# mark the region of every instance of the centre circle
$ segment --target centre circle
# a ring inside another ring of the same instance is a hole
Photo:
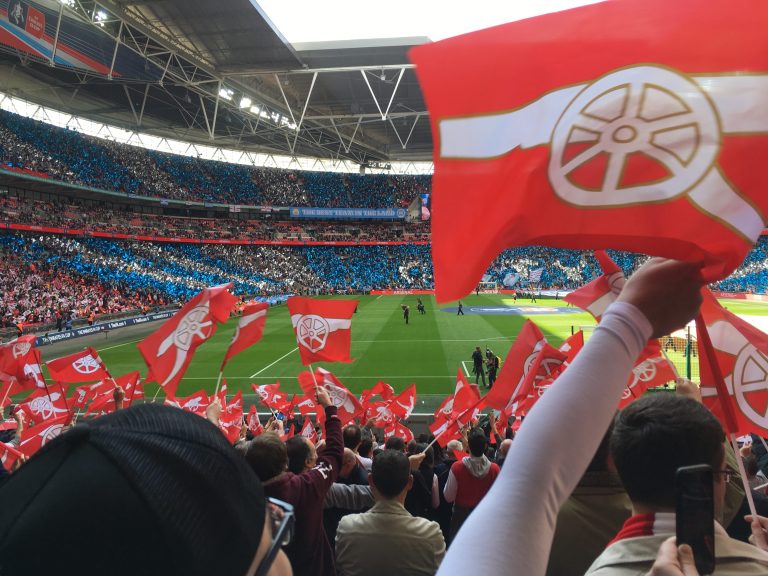
[[[630,142],[635,139],[637,135],[637,130],[633,127],[628,125],[624,125],[619,127],[614,131],[613,136],[614,141],[621,143],[625,143]]]

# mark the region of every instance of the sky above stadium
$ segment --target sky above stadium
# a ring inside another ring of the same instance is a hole
[[[475,0],[468,2],[461,0],[389,0],[385,3],[355,0],[325,0],[318,2],[303,0],[256,0],[286,39],[292,44],[369,39],[378,39],[412,37],[426,37],[433,41],[500,24],[584,5],[597,3],[602,0]]]

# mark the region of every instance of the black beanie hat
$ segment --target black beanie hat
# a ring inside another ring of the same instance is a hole
[[[177,574],[192,575],[243,576],[250,566],[258,548],[264,526],[266,505],[263,489],[258,478],[216,427],[202,417],[174,408],[147,403],[106,416],[90,423],[80,424],[47,444],[0,487],[0,573],[5,576],[46,574],[111,575]]]

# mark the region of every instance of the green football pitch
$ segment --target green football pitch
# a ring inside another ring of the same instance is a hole
[[[503,360],[526,318],[534,320],[552,345],[557,346],[576,329],[595,326],[591,315],[569,307],[561,300],[540,298],[536,304],[522,299],[515,303],[509,295],[470,295],[463,301],[465,315],[457,316],[456,303],[438,306],[432,296],[422,296],[427,314],[421,315],[416,312],[417,296],[355,296],[360,303],[352,323],[352,363],[319,364],[335,374],[352,392],[359,393],[382,379],[399,392],[412,383],[416,383],[418,394],[417,412],[432,412],[447,393],[454,389],[458,369],[471,374],[471,355],[476,346],[489,348]],[[295,376],[303,370],[286,305],[269,308],[264,336],[261,341],[231,360],[224,371],[230,394],[242,389],[247,405],[253,402],[251,383],[265,384],[280,381],[282,390],[292,393],[301,393]],[[201,389],[212,392],[215,386],[220,364],[238,321],[234,318],[220,327],[212,339],[199,347],[176,394],[184,397]],[[115,332],[93,344],[112,373],[117,375],[138,369],[145,375],[146,367],[135,345],[145,334]],[[768,304],[724,299],[723,304],[735,314],[751,316],[768,316]],[[43,359],[47,360],[82,348],[83,344],[72,340],[68,350],[43,348]],[[669,353],[681,373],[685,375],[685,360],[682,354]],[[411,307],[410,323],[406,325],[401,307],[404,303]],[[154,384],[146,384],[146,395],[151,398],[158,389]],[[158,323],[146,328],[146,333],[160,327]]]

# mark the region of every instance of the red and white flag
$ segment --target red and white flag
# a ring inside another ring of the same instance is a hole
[[[210,403],[210,399],[208,395],[205,391],[201,390],[187,397],[181,397],[167,398],[164,402],[165,405],[174,407],[197,414],[201,416],[205,416],[208,407]]]
[[[512,415],[527,413],[565,368],[569,356],[549,344],[545,343],[538,352],[533,362],[526,371],[523,382],[517,395],[510,400],[510,404],[505,409],[505,413]]]
[[[37,389],[30,394],[24,401],[18,404],[18,409],[25,413],[25,420],[28,424],[31,422],[38,424],[44,421],[63,416],[68,416],[70,412],[66,401],[67,385],[62,386],[52,386],[48,389]]]
[[[301,435],[309,440],[314,444],[316,444],[318,439],[317,433],[310,419],[305,416],[303,425],[300,432]]]
[[[262,338],[267,315],[267,311],[270,306],[266,303],[257,303],[247,305],[243,310],[229,347],[221,365],[221,370],[232,357],[258,342]]]
[[[384,428],[384,437],[387,439],[393,436],[403,438],[406,444],[414,440],[414,434],[410,429],[395,419],[389,426]]]
[[[106,369],[97,351],[92,348],[86,348],[85,350],[46,362],[46,364],[52,380],[58,382],[75,383],[88,382],[110,378],[110,374]]]
[[[80,410],[85,407],[87,403],[97,397],[105,395],[112,395],[114,391],[114,383],[110,378],[96,383],[78,386],[75,390],[70,400],[70,408],[74,410]]]
[[[633,369],[619,405],[622,408],[644,394],[649,388],[661,386],[668,382],[675,381],[678,376],[673,364],[662,353],[661,348],[657,340],[652,340],[642,352]]]
[[[494,385],[484,398],[486,406],[501,410],[506,410],[514,399],[519,395],[527,373],[536,358],[539,351],[547,342],[541,330],[530,320],[526,320],[510,349],[499,373]]]
[[[358,304],[357,300],[322,300],[300,297],[290,297],[287,303],[302,362],[305,366],[317,361],[338,362],[351,362],[350,352],[351,336],[351,319]]]
[[[725,277],[739,265],[763,229],[768,206],[768,172],[762,169],[768,146],[768,37],[765,33],[768,5],[763,0],[742,0],[736,8],[731,0],[624,0],[597,4],[515,22],[416,47],[410,53],[429,111],[434,143],[432,247],[437,302],[456,300],[471,292],[493,259],[509,246],[543,245],[580,249],[612,248],[704,263],[703,277],[706,282]],[[499,61],[504,62],[504,73],[499,75]]]
[[[330,372],[322,368],[315,369],[315,376],[318,386],[324,386],[328,392],[333,406],[337,406],[337,414],[344,426],[351,421],[357,416],[363,416],[362,406],[356,397]],[[314,380],[311,380],[311,374],[309,379],[305,377],[297,379],[306,396],[315,396],[315,390]],[[317,410],[318,421],[323,424],[321,414],[324,414],[323,410]]]
[[[768,436],[768,336],[747,322],[722,307],[708,290],[702,289],[703,301],[697,321],[697,336],[699,347],[699,361],[701,381],[701,391],[704,403],[720,420],[726,431],[740,435],[752,432],[762,436]],[[714,359],[714,364],[710,359],[707,349],[710,343]],[[716,371],[722,375],[722,381],[718,387]]]
[[[390,404],[390,409],[399,419],[404,420],[409,418],[415,407],[417,395],[416,384],[412,384],[393,399]]]
[[[217,324],[225,322],[228,318],[237,298],[228,292],[231,283],[202,290],[159,329],[142,341],[137,346],[149,368],[145,381],[156,381],[170,397],[175,396],[176,389],[188,366],[198,346],[212,337],[216,330]]]
[[[252,388],[259,398],[260,401],[268,408],[273,411],[283,412],[289,404],[288,398],[288,394],[280,391],[280,382],[278,382],[271,384],[260,385],[252,384]]]
[[[595,255],[603,271],[602,275],[584,286],[564,296],[563,299],[567,302],[590,313],[599,322],[605,311],[617,298],[627,279],[621,270],[605,252],[596,250]]]
[[[481,408],[480,404],[484,404],[480,397],[477,386],[469,383],[466,378],[461,368],[458,368],[456,386],[454,391],[451,418],[457,418],[470,409],[478,413]],[[474,419],[474,415],[469,419]]]
[[[317,405],[313,398],[308,396],[304,396],[298,397],[294,396],[293,401],[295,408],[297,408],[302,416],[306,416],[311,413],[316,413],[317,409]]]
[[[140,380],[140,374],[138,371],[134,371],[121,376],[115,379],[116,384],[122,387],[125,394],[123,403],[123,407],[126,408],[130,407],[135,401],[139,401],[145,399],[143,384]]]
[[[254,437],[260,435],[264,432],[264,428],[260,421],[255,404],[252,404],[249,410],[247,418],[247,424],[250,431]]]
[[[20,452],[30,457],[49,441],[61,434],[68,419],[68,416],[61,416],[43,422],[27,429],[22,432],[21,439],[17,449]]]
[[[0,442],[0,463],[8,472],[12,472],[15,464],[19,458],[23,456],[22,452],[17,451],[14,447],[8,444]]]
[[[219,427],[232,445],[239,439],[241,433],[243,421],[242,391],[238,391],[231,402],[223,406],[219,421]]]
[[[35,347],[36,337],[33,335],[27,335],[16,339],[6,344],[0,345],[0,372],[4,374],[4,380],[12,378],[21,389],[36,388],[45,388],[45,382],[42,370],[40,351]]]
[[[394,395],[394,391],[391,385],[382,381],[378,381],[371,389],[363,390],[360,399],[361,403],[364,404],[371,398],[376,395],[378,395],[384,400],[390,400]]]
[[[584,345],[584,338],[583,331],[579,330],[565,340],[558,349],[561,352],[567,356],[566,363],[571,364]]]

